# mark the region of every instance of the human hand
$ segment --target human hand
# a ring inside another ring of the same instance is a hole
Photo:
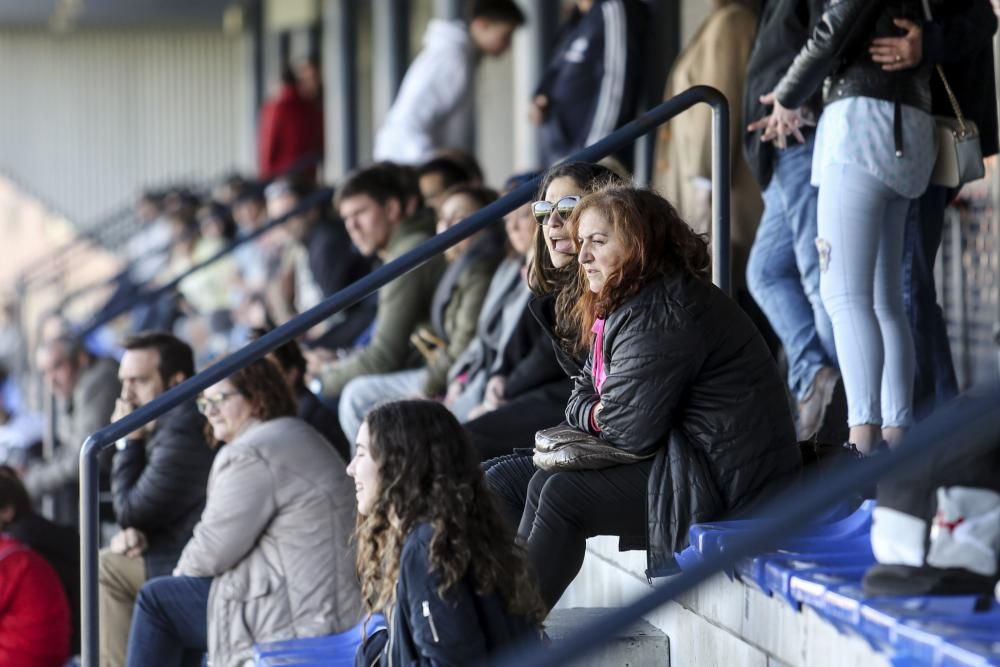
[[[786,148],[788,135],[794,136],[799,143],[804,143],[805,139],[801,132],[801,127],[815,125],[815,120],[809,112],[801,108],[789,109],[783,107],[773,92],[760,97],[760,102],[766,105],[773,105],[772,113],[750,124],[747,129],[751,132],[764,129],[760,139],[763,142],[773,141],[780,150]]]
[[[484,403],[480,403],[471,409],[466,416],[466,421],[470,421],[478,418],[493,411],[495,408]]]
[[[111,417],[111,422],[116,422],[129,415],[138,407],[126,399],[118,398],[116,401],[115,408]],[[128,434],[127,439],[143,439],[147,437],[152,428],[152,422],[147,424]]]
[[[121,554],[131,558],[136,558],[141,557],[148,547],[148,544],[144,533],[134,528],[127,528],[120,531],[112,537],[109,548],[112,553]]]
[[[541,125],[543,122],[547,113],[548,99],[546,95],[536,95],[531,102],[528,113],[530,122],[535,125]]]
[[[483,403],[494,409],[498,407],[506,402],[505,394],[506,384],[506,377],[498,375],[494,375],[489,380],[485,389]]]
[[[898,71],[912,68],[918,66],[922,60],[922,29],[920,25],[906,19],[894,19],[894,24],[905,30],[906,34],[901,37],[882,37],[874,39],[869,49],[873,61],[882,65],[882,69],[886,71]],[[1000,0],[993,0],[995,7]]]
[[[461,394],[464,388],[464,384],[459,380],[453,380],[448,386],[444,402],[445,406],[451,407]]]
[[[310,350],[303,350],[303,355],[306,360],[306,378],[311,379],[321,377],[325,372],[333,367],[336,361],[336,354],[332,351],[322,348],[315,348]]]

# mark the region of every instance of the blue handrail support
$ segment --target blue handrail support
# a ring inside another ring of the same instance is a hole
[[[98,574],[99,523],[98,502],[99,452],[117,440],[186,401],[332,316],[362,300],[388,283],[404,275],[449,248],[494,223],[532,198],[541,180],[539,176],[468,217],[464,221],[429,239],[407,253],[332,295],[321,303],[168,391],[132,413],[89,436],[82,445],[80,455],[81,602],[82,622],[81,658],[83,667],[99,667]],[[730,284],[730,199],[731,178],[730,113],[726,97],[716,89],[706,86],[695,86],[666,101],[594,144],[569,157],[573,161],[596,162],[653,131],[660,125],[699,103],[708,104],[713,110],[712,141],[712,240],[713,282],[728,293]],[[158,289],[167,289],[189,273]],[[310,197],[301,204],[314,203]],[[220,259],[224,252],[210,259]]]

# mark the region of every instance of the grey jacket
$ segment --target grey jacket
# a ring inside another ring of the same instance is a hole
[[[297,418],[281,418],[252,425],[218,452],[210,473],[205,510],[180,558],[175,575],[214,577],[208,601],[208,649],[212,667],[234,667],[251,659],[253,643],[337,633],[355,625],[362,613],[353,549],[349,542],[355,519],[354,490],[339,454],[311,427]]]
[[[84,440],[90,435],[108,425],[120,392],[117,362],[111,359],[97,358],[82,372],[69,401],[58,400],[56,407],[56,434],[58,445],[51,461],[37,463],[26,471],[24,482],[29,494],[34,498],[63,489],[67,485],[76,485],[79,477],[79,451]]]

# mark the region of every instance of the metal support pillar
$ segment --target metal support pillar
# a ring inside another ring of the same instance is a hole
[[[374,0],[372,10],[373,27],[374,113],[377,126],[391,106],[409,63],[409,28],[410,12],[408,0]]]
[[[358,164],[358,140],[357,13],[356,3],[352,0],[326,0],[324,15],[323,68],[324,87],[328,92],[328,103],[324,105],[326,117],[326,127],[333,130],[326,133],[327,140],[326,153],[328,160],[326,178],[331,181],[343,176]]]
[[[434,16],[449,20],[465,18],[464,5],[463,0],[434,0]]]
[[[680,51],[681,45],[681,13],[680,3],[675,0],[645,0],[649,17],[646,30],[643,79],[644,85],[640,100],[640,112],[656,106],[662,101],[668,73]],[[651,182],[654,169],[656,132],[641,137],[635,144],[634,163],[634,174],[637,182],[645,186]]]

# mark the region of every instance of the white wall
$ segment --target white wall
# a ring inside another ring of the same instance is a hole
[[[0,32],[0,160],[0,170],[26,190],[75,222],[89,224],[131,200],[139,189],[181,178],[210,179],[233,167],[252,167],[254,130],[249,40],[209,30],[131,30],[127,31],[82,31],[59,35],[42,31]]]

